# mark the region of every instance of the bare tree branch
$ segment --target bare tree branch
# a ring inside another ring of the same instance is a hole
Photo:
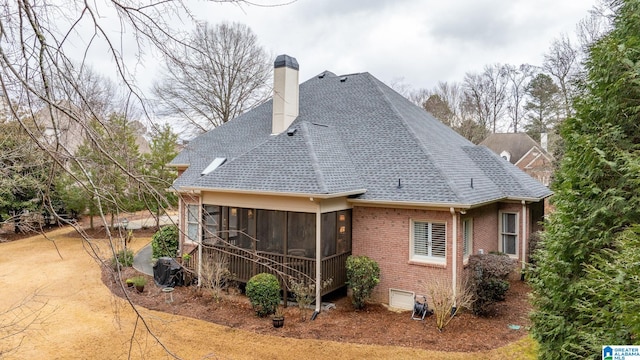
[[[269,57],[259,45],[256,36],[249,27],[238,23],[229,24],[225,23],[210,27],[206,22],[198,26],[191,36],[186,46],[179,45],[172,53],[165,56],[165,69],[162,75],[162,79],[154,84],[153,92],[162,108],[159,115],[177,117],[188,130],[200,133],[222,124],[263,102],[269,94],[267,90],[271,72]]]

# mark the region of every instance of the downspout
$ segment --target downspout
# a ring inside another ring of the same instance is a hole
[[[179,195],[178,198],[179,203],[178,204],[178,224],[177,224],[179,232],[179,239],[180,237],[179,246],[179,254],[181,257],[184,253],[184,245],[187,231],[186,230],[188,225],[187,224],[185,214],[185,210],[184,212],[186,206],[183,200],[182,195]]]
[[[523,231],[522,238],[522,250],[521,252],[522,256],[522,265],[523,274],[524,274],[526,259],[527,237],[527,224],[528,222],[526,202],[523,199],[521,203],[522,205],[522,223],[523,221],[522,227]]]
[[[454,208],[451,206],[450,211],[452,215],[452,275],[452,290],[453,298],[456,299],[457,295],[457,214]],[[455,310],[456,304],[454,300],[454,308]]]
[[[202,275],[201,277],[202,267],[202,240],[203,236],[202,221],[203,223],[202,210],[203,206],[202,199],[202,193],[198,198],[198,236],[197,235],[198,241],[198,260],[199,258],[198,265],[197,274],[198,280],[197,287],[201,287],[201,281]]]
[[[320,204],[318,204],[316,214],[316,302],[315,311],[312,316],[312,320],[320,313],[321,309],[321,295],[322,285],[321,262],[322,258],[321,239],[321,211]]]

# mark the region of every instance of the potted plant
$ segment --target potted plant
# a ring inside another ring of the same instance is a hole
[[[276,329],[277,328],[283,327],[284,323],[284,314],[281,309],[280,307],[276,307],[275,313],[272,316],[273,325]]]
[[[125,281],[127,285],[127,287],[133,287],[134,285],[134,280],[131,278],[129,278]]]
[[[137,276],[133,278],[132,277],[133,283],[137,291],[141,293],[144,291],[144,286],[145,286],[147,281],[145,277],[143,276]]]

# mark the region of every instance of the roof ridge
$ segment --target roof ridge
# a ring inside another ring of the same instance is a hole
[[[311,165],[316,176],[320,190],[324,193],[329,193],[328,188],[324,176],[322,172],[316,152],[310,137],[307,121],[301,121],[297,124],[300,128],[306,145],[309,152],[309,156],[311,161]]]
[[[377,90],[379,91],[386,101],[386,102],[390,107],[395,115],[399,118],[405,128],[408,131],[419,146],[422,152],[432,160],[435,159],[433,155],[424,145],[420,139],[412,128],[406,121],[404,117],[397,108],[380,86],[378,82],[372,80],[372,76],[368,76],[368,80],[372,82]],[[430,161],[437,169],[440,174],[443,178],[447,179],[447,187],[454,193],[458,200],[463,199],[457,187],[451,185],[455,183],[452,180],[442,168],[442,166],[436,161]],[[403,95],[397,94],[401,96]]]

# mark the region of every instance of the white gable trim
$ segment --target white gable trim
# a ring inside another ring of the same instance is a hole
[[[541,149],[537,146],[534,146],[517,161],[514,165],[518,166],[522,160],[526,158],[528,155],[534,151],[538,151],[540,155],[544,156],[548,161],[552,162],[553,160],[551,156],[546,152]],[[539,158],[539,156],[532,161],[528,163],[526,167],[528,167],[531,163],[532,162]]]

